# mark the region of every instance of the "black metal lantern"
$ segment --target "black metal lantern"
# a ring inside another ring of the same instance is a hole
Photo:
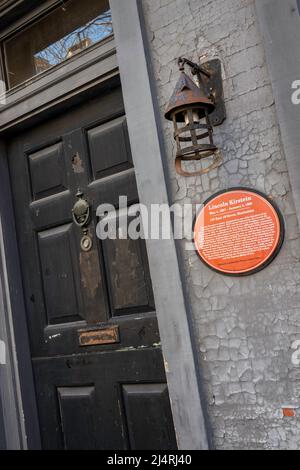
[[[214,113],[214,125],[220,124],[225,118],[225,109],[223,101],[219,99],[223,96],[222,82],[216,88],[216,77],[220,78],[221,70],[220,62],[215,60],[200,66],[189,61],[189,60],[179,58],[178,63],[181,74],[167,108],[165,115],[166,119],[173,121],[174,129],[174,136],[177,146],[177,151],[175,164],[177,173],[184,176],[194,176],[203,174],[220,165],[221,159],[221,155],[213,140],[213,126],[210,117]],[[182,167],[182,161],[194,161],[201,160],[212,156],[212,163],[206,168],[193,172],[187,172]],[[191,67],[193,75],[197,76],[198,86],[185,72],[185,63]],[[219,100],[219,106],[216,110],[216,100],[217,96]]]

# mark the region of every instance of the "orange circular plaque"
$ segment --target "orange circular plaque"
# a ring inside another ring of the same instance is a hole
[[[201,259],[210,267],[219,272],[230,275],[245,275],[253,273],[263,268],[272,261],[278,252],[283,242],[284,230],[282,218],[276,207],[265,196],[258,192],[241,188],[222,191],[207,201],[196,219],[194,229],[194,240],[197,251]]]

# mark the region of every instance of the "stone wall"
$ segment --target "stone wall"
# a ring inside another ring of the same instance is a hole
[[[226,277],[215,273],[203,265],[195,253],[183,250],[186,276],[196,334],[214,444],[217,449],[300,449],[300,368],[292,364],[292,343],[300,337],[300,295],[298,287],[300,282],[300,245],[299,230],[277,120],[275,104],[265,59],[264,49],[253,0],[142,0],[144,9],[156,79],[159,102],[162,114],[178,78],[178,71],[175,58],[181,55],[195,61],[217,57],[222,61],[227,115],[227,119],[223,125],[215,129],[215,138],[222,150],[224,162],[220,168],[200,177],[186,178],[176,175],[174,164],[175,150],[172,125],[164,120],[164,131],[173,201],[183,204],[189,202],[200,203],[219,190],[239,185],[260,190],[272,197],[283,213],[286,226],[286,236],[283,248],[273,263],[260,273],[243,278]],[[292,417],[285,417],[282,410],[287,407],[293,407]]]

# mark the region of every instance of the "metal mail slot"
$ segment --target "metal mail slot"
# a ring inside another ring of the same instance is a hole
[[[92,346],[110,344],[119,343],[119,330],[118,326],[111,326],[109,327],[86,330],[78,330],[79,338],[79,343],[81,347]]]

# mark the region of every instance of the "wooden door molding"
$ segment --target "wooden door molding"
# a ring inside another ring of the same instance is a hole
[[[185,279],[180,270],[180,261],[174,239],[169,240],[147,240],[147,248],[162,346],[164,356],[171,404],[179,449],[208,449],[209,441],[203,407],[203,398],[200,391],[198,362],[195,351],[188,301],[184,292]],[[163,167],[164,150],[161,137],[163,133],[158,112],[154,89],[154,82],[151,78],[151,65],[149,61],[149,51],[143,19],[141,0],[110,0],[122,87],[133,159],[136,171],[140,202],[149,207],[153,203],[169,203],[168,190]]]
[[[1,219],[0,244],[0,313],[1,317],[0,324],[0,338],[6,345],[6,364],[0,366],[0,400],[5,408],[5,412],[0,413],[0,429],[5,428],[5,445],[8,450],[31,449],[40,449],[40,439],[33,378],[28,340],[21,274],[11,193],[5,146],[0,140],[0,209]],[[25,422],[24,417],[30,418]]]
[[[22,127],[35,119],[38,123],[43,117],[47,118],[53,109],[59,109],[63,111],[66,102],[76,101],[85,93],[91,93],[91,90],[105,86],[109,80],[113,79],[117,80],[118,74],[114,39],[111,35],[106,40],[87,49],[77,56],[75,56],[68,61],[50,69],[42,74],[36,76],[26,82],[8,91],[7,95],[6,104],[1,106],[0,113],[1,117],[0,126],[0,132],[2,132]]]

